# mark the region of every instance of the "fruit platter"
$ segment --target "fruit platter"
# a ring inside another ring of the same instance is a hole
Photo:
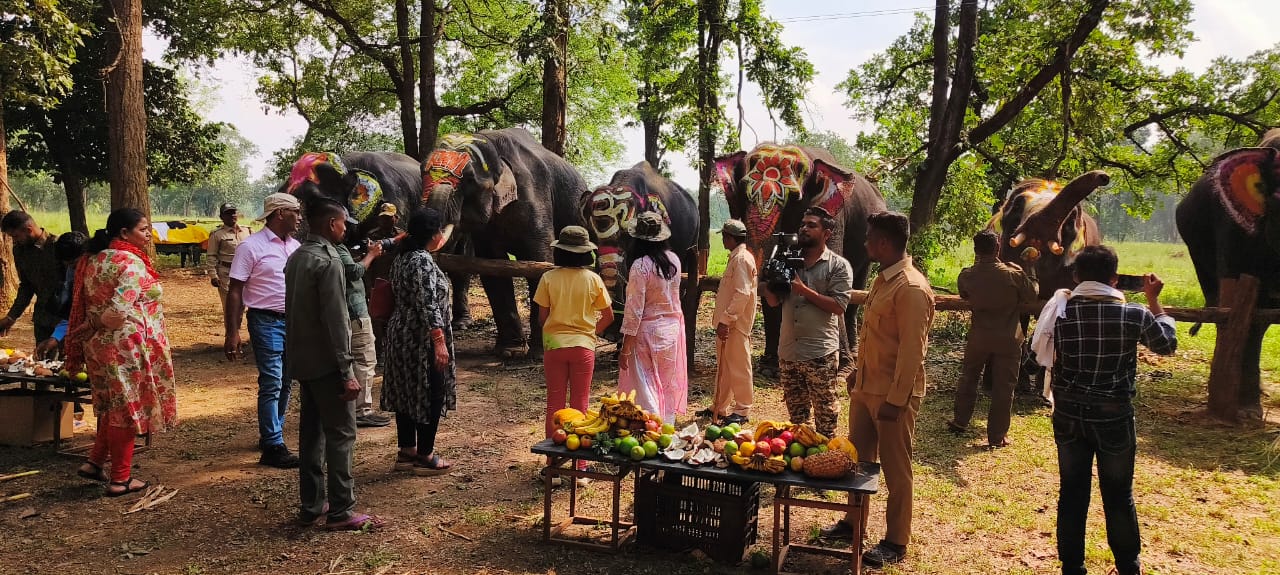
[[[844,437],[829,438],[817,432],[811,425],[777,421],[762,421],[749,430],[736,423],[720,426],[709,424],[701,428],[694,422],[679,430],[670,423],[636,405],[633,391],[628,394],[614,392],[601,397],[599,407],[585,412],[570,408],[557,411],[552,416],[553,431],[552,442],[570,451],[588,450],[600,458],[624,458],[637,462],[648,460],[722,469],[733,469],[768,474],[792,473],[820,480],[837,480],[847,477],[856,467],[857,453],[852,443]]]
[[[0,349],[0,379],[53,379],[60,378],[81,383],[86,382],[88,378],[87,374],[83,372],[72,374],[65,370],[63,362],[58,360],[37,360],[33,355],[19,349]]]

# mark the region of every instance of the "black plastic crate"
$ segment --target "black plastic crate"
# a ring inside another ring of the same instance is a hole
[[[681,550],[697,548],[716,561],[736,564],[742,560],[747,548],[755,543],[757,535],[760,483],[704,478],[672,472],[650,471],[642,473],[636,487],[635,504],[635,524],[637,528],[637,542],[650,546]]]

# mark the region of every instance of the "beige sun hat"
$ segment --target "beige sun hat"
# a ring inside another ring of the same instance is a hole
[[[650,211],[642,213],[624,225],[625,230],[632,238],[650,241],[662,241],[668,239],[671,234],[671,230],[658,213]]]
[[[747,235],[747,229],[742,221],[734,219],[727,219],[724,223],[720,231],[723,234],[732,236],[738,238],[745,238]]]
[[[262,215],[254,221],[261,222],[267,220],[271,214],[280,209],[300,209],[301,207],[297,198],[291,194],[285,193],[273,193],[264,198],[264,206]]]
[[[596,245],[590,241],[589,232],[583,227],[574,225],[572,226],[567,226],[560,231],[557,240],[551,243],[551,247],[573,253],[587,253],[597,249]]]

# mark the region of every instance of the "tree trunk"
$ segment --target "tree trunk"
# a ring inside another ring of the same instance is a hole
[[[143,96],[142,57],[142,20],[140,0],[110,0],[109,4],[114,14],[114,33],[110,33],[109,54],[113,55],[114,61],[108,64],[106,99],[108,123],[109,178],[112,209],[127,207],[137,208],[150,218],[150,204],[148,194],[146,164],[146,112]]]
[[[13,263],[12,250],[12,241],[7,234],[0,234],[0,280],[0,293],[0,304],[7,309],[16,293],[18,282],[16,270]],[[7,159],[7,141],[4,123],[4,110],[3,91],[0,89],[0,217],[8,213],[10,206],[9,194],[10,190]]]
[[[547,32],[547,38],[550,48],[544,57],[542,125],[542,145],[559,156],[564,156],[566,141],[567,73],[568,4],[567,0],[544,0],[544,28]]]
[[[396,0],[395,11],[395,19],[403,79],[399,86],[398,95],[404,153],[417,159],[421,160],[417,122],[415,115],[416,106],[415,89],[415,72],[412,47],[409,41],[410,18],[408,0]]]
[[[419,91],[421,114],[419,137],[419,149],[424,160],[434,149],[439,129],[439,116],[437,111],[435,54],[436,50],[435,20],[436,10],[435,0],[423,0],[419,30],[419,56],[420,84]]]
[[[64,154],[59,158],[59,174],[62,181],[66,197],[69,216],[72,231],[79,231],[87,235],[91,234],[87,224],[86,211],[86,192],[83,177],[76,165],[75,161],[68,155]]]
[[[644,78],[638,91],[637,110],[640,119],[643,132],[644,158],[656,170],[660,169],[662,155],[659,145],[660,132],[662,123],[660,115],[655,109],[654,97],[656,91],[649,78]]]

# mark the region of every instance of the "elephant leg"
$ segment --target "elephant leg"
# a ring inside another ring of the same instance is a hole
[[[781,317],[781,309],[777,307],[772,307],[765,303],[762,308],[765,334],[765,346],[764,353],[760,359],[757,368],[757,372],[764,377],[776,378],[778,371],[778,358],[777,351],[780,333]]]
[[[1256,324],[1251,327],[1242,355],[1241,378],[1238,389],[1238,405],[1240,412],[1248,419],[1261,419],[1263,415],[1261,403],[1261,390],[1260,367],[1261,351],[1264,337],[1269,325],[1261,324]]]
[[[456,274],[449,274],[452,286],[452,303],[453,315],[452,326],[455,333],[469,328],[472,321],[469,304],[468,295],[472,277],[470,274]]]
[[[846,381],[853,372],[855,366],[856,348],[855,350],[856,330],[852,327],[857,309],[853,306],[848,306],[845,314],[839,317],[839,361],[837,373],[837,381]]]
[[[527,341],[524,337],[519,309],[516,303],[513,280],[509,278],[482,276],[481,282],[490,304],[497,331],[495,353],[503,358],[522,357],[528,352]]]
[[[540,323],[537,319],[537,305],[534,301],[534,296],[541,278],[529,278],[527,281],[528,290],[527,297],[527,302],[530,313],[529,324],[528,357],[532,359],[541,360],[543,352],[542,327]]]

